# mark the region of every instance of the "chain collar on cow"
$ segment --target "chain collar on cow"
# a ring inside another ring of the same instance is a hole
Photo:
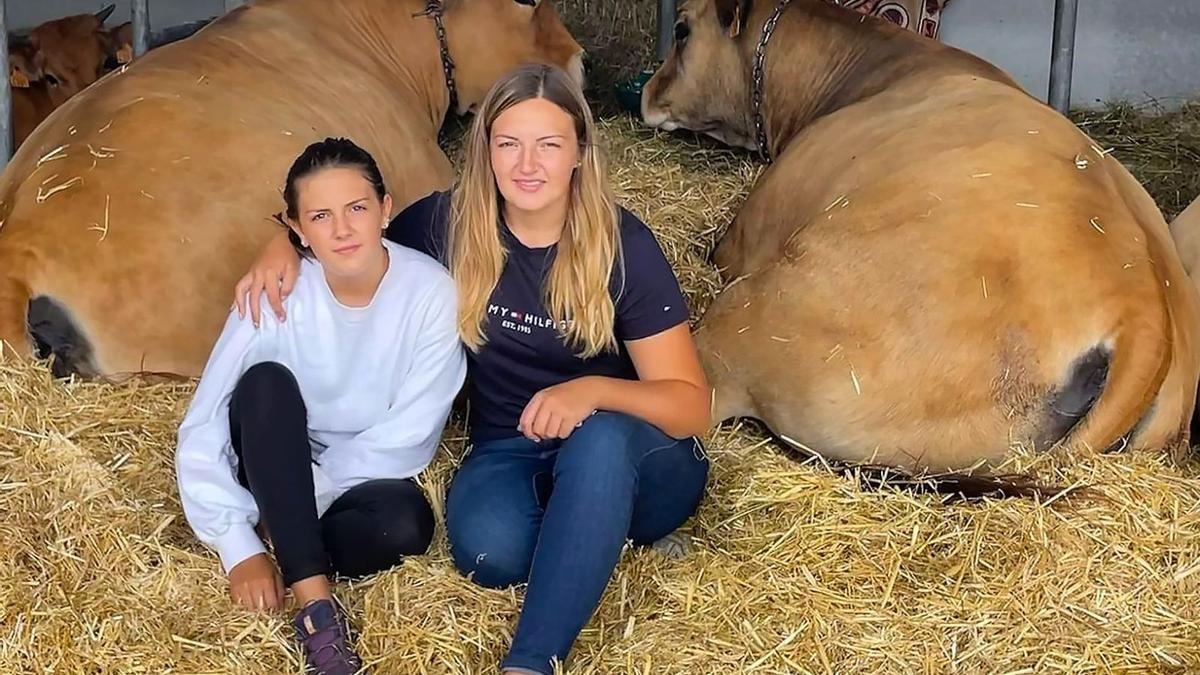
[[[790,0],[779,0],[773,13],[764,25],[760,39],[757,45],[753,68],[753,104],[756,139],[759,151],[768,164],[772,161],[766,133],[762,108],[764,96],[763,86],[765,57],[767,44],[784,9],[789,4]]]
[[[412,16],[429,16],[434,19],[444,73],[445,82],[449,92],[449,113],[454,114],[457,109],[458,98],[456,85],[453,73],[455,65],[450,55],[444,27],[443,18],[444,9],[441,0],[427,0],[426,9]]]

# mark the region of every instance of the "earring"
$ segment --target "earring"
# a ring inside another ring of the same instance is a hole
[[[305,238],[301,237],[301,245],[306,248],[310,246]]]

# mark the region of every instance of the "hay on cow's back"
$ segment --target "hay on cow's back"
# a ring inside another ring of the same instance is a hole
[[[1116,454],[1071,461],[1043,456],[1027,466],[1055,483],[1096,485],[1107,499],[1042,504],[1024,499],[945,507],[934,497],[860,489],[854,481],[792,457],[751,423],[725,425],[704,440],[712,463],[710,489],[689,531],[696,550],[682,561],[667,561],[653,551],[627,550],[593,621],[585,629],[574,651],[573,673],[924,672],[1195,671],[1200,662],[1200,469],[1195,462],[1176,467],[1155,454]],[[297,673],[299,664],[285,616],[258,617],[231,606],[216,556],[198,544],[182,519],[172,469],[174,437],[193,385],[54,383],[44,368],[7,362],[0,364],[0,546],[0,671]],[[379,673],[493,673],[515,626],[521,590],[484,590],[459,576],[449,558],[441,522],[445,488],[463,451],[462,426],[456,421],[424,483],[440,523],[431,552],[338,592],[362,630],[361,652]],[[618,116],[602,123],[620,199],[655,228],[697,314],[703,311],[720,283],[706,256],[761,167],[744,153],[656,134]]]

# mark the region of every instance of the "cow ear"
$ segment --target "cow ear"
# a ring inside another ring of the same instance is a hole
[[[102,25],[107,19],[111,15],[115,9],[116,5],[114,4],[110,4],[95,14],[95,16]]]
[[[110,43],[110,48],[119,64],[129,64],[133,59],[133,47],[132,22],[127,22],[109,31]]]
[[[717,0],[716,4],[718,14],[718,18],[723,29],[730,38],[736,38],[745,27],[747,23],[753,0]]]

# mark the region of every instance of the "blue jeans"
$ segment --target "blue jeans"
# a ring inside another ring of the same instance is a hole
[[[447,498],[446,523],[452,556],[458,569],[483,586],[500,588],[528,581],[525,601],[510,651],[500,666],[551,674],[553,657],[564,662],[576,638],[597,607],[627,538],[639,545],[649,544],[679,528],[695,511],[706,488],[709,464],[696,438],[673,439],[649,423],[622,413],[599,412],[588,419],[566,439],[539,443],[520,437],[477,443],[453,479]]]

